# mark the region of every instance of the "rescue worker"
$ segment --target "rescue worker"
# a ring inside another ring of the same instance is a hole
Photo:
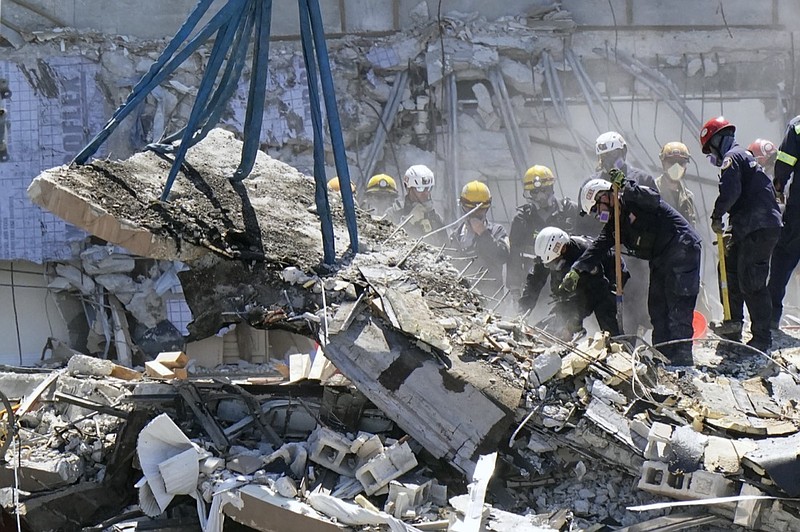
[[[616,280],[615,264],[613,252],[609,251],[601,263],[601,267],[591,272],[581,273],[574,292],[566,292],[559,288],[575,262],[591,246],[591,240],[583,236],[571,236],[565,231],[556,227],[545,227],[537,234],[534,247],[537,259],[531,271],[527,276],[525,288],[519,302],[520,309],[524,311],[535,307],[541,291],[549,277],[551,292],[556,302],[551,309],[550,314],[555,325],[555,333],[564,340],[572,340],[575,335],[585,331],[583,324],[584,319],[593,313],[601,330],[608,332],[613,337],[621,334],[616,316],[615,284]]]
[[[800,115],[790,121],[776,155],[773,184],[777,194],[786,198],[782,217],[783,225],[780,236],[772,255],[769,288],[772,305],[771,326],[777,329],[783,312],[783,301],[788,283],[800,259],[800,185],[797,180],[800,166]]]
[[[577,204],[567,198],[557,199],[554,190],[555,176],[549,167],[541,165],[534,165],[528,169],[523,177],[523,193],[526,203],[518,207],[511,224],[509,237],[511,252],[507,270],[507,287],[518,295],[521,291],[535,258],[534,249],[534,240],[538,231],[548,226],[557,227],[569,233],[576,232],[576,222],[581,221],[585,227],[584,218],[578,216],[579,210]]]
[[[656,179],[656,185],[662,199],[677,211],[695,228],[697,223],[697,213],[694,201],[694,195],[686,186],[683,179],[690,159],[690,154],[686,145],[682,142],[674,141],[665,144],[662,148],[659,155],[663,171]]]
[[[761,165],[765,172],[769,176],[774,172],[774,168],[778,154],[778,150],[774,143],[765,139],[758,138],[751,143],[746,150],[751,151],[757,162]]]
[[[597,171],[589,178],[610,181],[611,177],[610,172],[616,169],[622,171],[626,178],[642,186],[646,186],[655,191],[658,189],[655,179],[646,171],[633,167],[626,162],[628,150],[627,144],[623,136],[615,131],[608,131],[598,136],[595,142],[595,149],[598,160]],[[623,324],[627,332],[638,334],[639,329],[648,329],[651,325],[648,321],[647,297],[649,268],[644,261],[631,257],[627,264],[631,274],[631,279],[626,287],[628,304],[624,308]],[[602,225],[598,225],[594,235],[603,230]],[[588,219],[595,220],[595,216]]]
[[[613,131],[609,131],[598,136],[595,142],[596,154],[598,158],[597,172],[589,179],[604,179],[608,181],[611,177],[609,172],[614,169],[619,170],[630,180],[641,186],[646,186],[657,191],[657,186],[654,177],[645,171],[628,164],[626,160],[628,151],[627,143],[620,133]]]
[[[461,276],[472,281],[472,286],[485,296],[494,297],[501,292],[504,286],[504,267],[508,261],[510,248],[507,234],[503,226],[487,221],[487,214],[491,206],[492,196],[487,185],[479,181],[471,181],[462,188],[459,201],[463,213],[472,213],[452,232],[450,248],[455,248],[457,256],[466,261],[471,261],[469,267],[463,266],[458,269],[465,269]]]
[[[649,261],[650,279],[647,306],[653,328],[652,344],[692,338],[693,312],[700,282],[700,261],[701,239],[689,223],[676,211],[661,199],[657,191],[628,180],[621,171],[611,170],[610,176],[619,188],[620,228],[619,238],[631,255]],[[565,276],[562,286],[567,290],[574,290],[582,272],[593,272],[600,268],[615,243],[612,182],[602,179],[594,179],[584,185],[580,198],[582,209],[597,216],[605,225],[599,236],[577,261]],[[689,341],[671,344],[658,348],[677,365],[693,364],[691,352],[692,345]],[[624,302],[631,301],[626,292]]]
[[[745,303],[750,314],[752,339],[746,344],[765,352],[771,348],[770,320],[772,315],[772,305],[767,283],[770,267],[770,257],[780,234],[781,220],[773,186],[769,178],[750,152],[741,147],[735,140],[735,126],[720,115],[707,121],[700,132],[700,143],[711,164],[720,168],[719,191],[711,216],[711,228],[721,239],[724,231],[723,216],[727,213],[731,232],[731,243],[726,255],[727,276],[732,327],[724,327],[729,338],[738,334],[740,341]]]
[[[341,185],[338,176],[331,179],[327,182],[328,191],[333,192],[341,192]],[[354,196],[356,193],[356,189],[355,185],[351,180],[350,184],[351,190]]]
[[[363,208],[378,217],[383,217],[397,199],[397,186],[395,180],[390,176],[386,174],[378,174],[371,177],[367,183],[364,193]]]
[[[405,195],[403,199],[398,198],[387,212],[387,218],[393,221],[396,225],[401,225],[412,238],[419,238],[445,226],[442,219],[435,210],[431,196],[432,189],[435,183],[434,173],[426,165],[413,165],[407,169],[402,179]],[[447,238],[443,231],[429,237],[426,241],[434,245],[440,245],[446,242]]]

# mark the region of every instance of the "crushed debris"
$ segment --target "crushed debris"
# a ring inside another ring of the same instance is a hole
[[[321,268],[321,246],[311,205],[312,180],[262,154],[239,195],[225,178],[207,179],[207,171],[224,177],[240,145],[228,132],[216,131],[189,153],[189,163],[210,189],[198,195],[190,175],[181,175],[170,204],[159,204],[158,157],[144,153],[99,171],[97,166],[53,169],[42,174],[29,189],[34,201],[103,238],[149,260],[153,271],[142,277],[156,284],[173,260],[186,263],[176,274],[194,317],[189,344],[148,353],[107,340],[118,362],[52,348],[65,356],[47,358],[49,370],[4,369],[0,386],[16,412],[0,474],[6,479],[0,500],[7,513],[17,512],[33,530],[57,529],[60,523],[106,530],[129,530],[145,520],[193,530],[222,530],[227,519],[264,531],[278,518],[290,530],[477,530],[598,530],[603,526],[633,530],[673,528],[784,530],[800,527],[796,489],[799,383],[795,348],[778,349],[771,359],[709,347],[713,342],[699,339],[695,349],[696,367],[669,367],[647,345],[614,341],[599,334],[570,345],[519,320],[502,318],[484,307],[438,249],[416,244],[363,212],[358,215],[364,252],[353,257],[344,252],[334,269]],[[79,268],[80,275],[58,273],[65,290],[75,291],[115,269],[130,273],[130,263],[123,256],[91,262],[106,269]],[[130,282],[120,279],[108,289],[124,306]],[[348,240],[342,217],[336,217],[339,252]],[[133,368],[120,364],[120,354],[133,352]],[[798,342],[787,332],[780,347]],[[94,505],[79,504],[95,495]]]

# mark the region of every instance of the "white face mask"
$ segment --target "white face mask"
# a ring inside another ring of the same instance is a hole
[[[675,163],[667,169],[666,173],[673,181],[677,181],[681,179],[684,175],[686,170],[684,166],[678,163]]]
[[[556,259],[545,264],[544,264],[549,270],[553,270],[555,271],[560,270],[564,267],[566,260],[567,259],[562,258],[560,259]]]

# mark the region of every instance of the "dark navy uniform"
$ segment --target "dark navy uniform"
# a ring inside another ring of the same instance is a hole
[[[752,345],[761,349],[768,348],[771,344],[770,321],[772,313],[771,297],[766,285],[770,269],[770,258],[780,233],[781,221],[774,188],[769,178],[750,152],[734,142],[732,146],[724,155],[720,170],[719,195],[715,203],[711,218],[719,220],[728,212],[732,236],[732,242],[726,254],[727,277],[732,321],[739,322],[743,320],[744,304],[747,305],[751,320]]]
[[[789,280],[800,259],[800,185],[797,178],[792,180],[782,219],[783,225],[778,242],[773,250],[768,288],[771,296],[772,308],[772,325],[777,328],[783,309],[783,301]],[[797,170],[800,169],[800,115],[790,121],[778,152],[774,170],[774,186],[778,192],[783,192],[788,184],[790,178],[799,176]]]
[[[649,261],[650,278],[647,302],[650,319],[653,325],[652,340],[654,344],[679,339],[692,338],[692,324],[694,307],[699,289],[701,240],[697,233],[681,215],[662,200],[655,190],[627,181],[622,188],[620,206],[620,240],[632,256]],[[574,269],[580,272],[590,272],[600,268],[615,243],[613,211],[611,218],[605,225],[599,236],[574,265]],[[683,342],[660,349],[675,361],[691,361],[691,342]],[[625,302],[631,301],[626,292]]]
[[[625,286],[626,296],[623,321],[626,330],[634,335],[639,327],[649,328],[650,324],[648,320],[647,297],[649,281],[649,267],[641,260],[633,257],[626,261],[631,274],[630,282]],[[620,168],[626,178],[641,186],[645,186],[655,191],[659,191],[654,177],[644,170],[631,166],[626,163]],[[609,174],[604,170],[598,170],[589,179],[598,178],[611,181]],[[584,216],[583,218],[590,219],[598,224],[596,230],[590,235],[595,236],[602,230],[602,226],[593,216]]]
[[[563,293],[559,287],[577,259],[581,257],[591,244],[591,239],[581,236],[571,236],[560,258],[556,260],[559,268],[549,269],[538,258],[531,271],[527,276],[525,288],[518,304],[522,310],[533,309],[537,302],[541,291],[549,278],[551,291],[556,301],[551,311],[559,329],[566,332],[564,336],[570,338],[582,329],[584,319],[593,313],[601,329],[608,332],[611,336],[617,336],[621,334],[616,316],[615,280],[616,276],[613,252],[609,252],[596,271],[581,274],[575,292]],[[623,280],[630,276],[624,270]]]
[[[509,234],[510,250],[510,256],[507,271],[507,285],[510,290],[521,290],[526,276],[530,271],[534,263],[534,243],[536,233],[548,226],[556,227],[570,234],[596,234],[601,228],[594,219],[579,216],[578,204],[567,198],[560,200],[552,195],[546,208],[540,208],[531,203],[527,203],[517,208],[517,212],[512,221]]]

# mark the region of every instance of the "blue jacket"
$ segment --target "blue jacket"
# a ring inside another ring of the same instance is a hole
[[[800,115],[790,121],[788,125],[778,152],[774,170],[774,180],[783,191],[792,175],[797,176],[800,172],[797,171],[800,166]],[[787,202],[790,206],[800,204],[800,178],[796,177],[792,182],[791,189]]]
[[[711,217],[721,219],[724,214],[728,212],[734,240],[738,240],[759,229],[781,227],[781,214],[775,196],[775,192],[772,182],[750,152],[734,142],[731,148],[725,153],[720,171],[719,184],[719,195],[715,203]]]
[[[651,270],[661,264],[668,264],[689,254],[689,250],[699,248],[701,239],[688,222],[676,211],[660,198],[658,192],[647,187],[637,185],[631,181],[627,181],[622,188],[620,210],[620,241],[633,256],[650,261]],[[594,242],[574,265],[574,269],[583,272],[590,272],[602,267],[603,261],[615,243],[613,215]]]

